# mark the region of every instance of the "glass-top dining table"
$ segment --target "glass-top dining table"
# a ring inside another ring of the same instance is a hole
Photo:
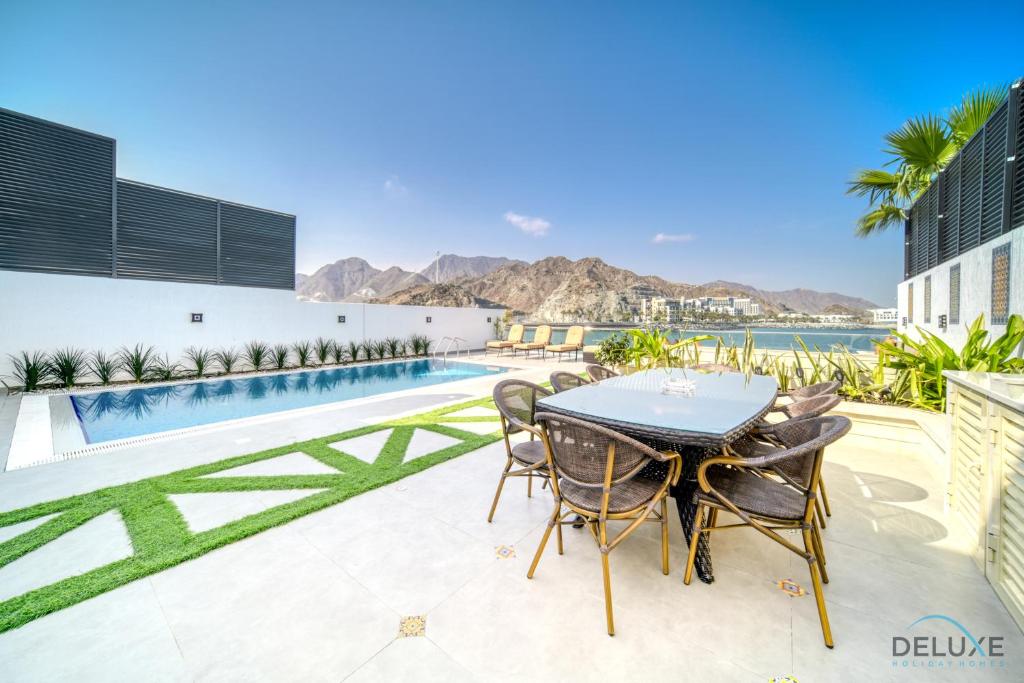
[[[738,373],[710,373],[675,368],[646,370],[604,380],[545,397],[538,402],[537,411],[555,413],[586,420],[618,431],[660,450],[674,450],[682,455],[682,477],[670,492],[676,501],[685,537],[689,539],[696,511],[693,497],[697,487],[696,470],[705,458],[720,454],[723,447],[749,432],[773,406],[778,394],[777,381],[771,377]],[[696,566],[699,578],[709,584],[714,579],[706,537],[699,543]],[[662,392],[667,380],[673,380],[670,384],[689,383],[686,395]],[[650,468],[665,467],[659,463],[651,463]],[[652,472],[651,476],[664,476],[664,472]]]

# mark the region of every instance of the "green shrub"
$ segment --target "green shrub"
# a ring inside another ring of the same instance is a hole
[[[389,337],[383,341],[388,355],[392,358],[397,358],[405,355],[406,349],[405,341],[399,338]]]
[[[267,364],[270,354],[270,347],[264,342],[254,340],[247,343],[243,348],[242,357],[249,365],[252,370],[259,371]]]
[[[363,352],[363,345],[351,339],[347,344],[347,355],[350,362],[354,362],[358,361],[360,356]]]
[[[81,350],[69,347],[56,350],[49,356],[49,375],[60,383],[64,388],[70,388],[74,386],[81,375],[85,373],[88,367],[86,354]]]
[[[229,347],[218,351],[213,354],[213,357],[220,366],[223,372],[229,374],[233,372],[240,358],[240,354],[233,348]]]
[[[176,379],[181,376],[183,368],[180,363],[170,361],[166,355],[162,357],[155,357],[150,367],[149,377],[156,381],[170,381]]]
[[[185,358],[192,364],[192,370],[196,376],[201,378],[206,375],[215,360],[215,354],[211,351],[202,347],[190,347],[185,350]]]
[[[340,343],[334,342],[332,345],[332,356],[335,363],[340,365],[347,360],[347,348]]]
[[[595,354],[595,359],[598,364],[609,367],[625,365],[627,361],[627,357],[630,347],[630,339],[628,335],[622,332],[616,332],[600,342],[598,349]]]
[[[271,362],[274,368],[278,370],[282,370],[286,368],[288,364],[290,350],[288,346],[284,344],[275,344],[271,350]]]
[[[135,382],[143,382],[150,376],[156,357],[155,349],[151,346],[147,347],[137,343],[133,348],[124,347],[120,350],[118,358],[122,367]]]
[[[25,391],[35,391],[41,383],[45,381],[49,375],[49,362],[47,356],[40,352],[30,353],[23,351],[18,356],[10,355],[14,371],[14,377],[18,380]]]
[[[312,344],[307,340],[304,340],[296,343],[292,347],[296,357],[299,367],[306,367],[310,362],[312,355]]]
[[[329,339],[318,337],[313,344],[313,350],[316,360],[319,365],[324,365],[328,363],[333,352],[334,342]]]
[[[116,374],[121,368],[121,361],[115,356],[108,356],[104,351],[94,351],[88,361],[88,365],[89,369],[102,385],[108,385]]]

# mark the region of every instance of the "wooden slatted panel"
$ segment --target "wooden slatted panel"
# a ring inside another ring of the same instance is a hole
[[[1001,464],[1002,474],[1000,497],[999,539],[996,560],[996,583],[1011,611],[1019,620],[1024,613],[1024,418],[1002,407],[999,413],[999,455],[998,460]]]
[[[984,453],[985,455],[985,401],[974,394],[957,391],[955,396],[952,465],[952,492],[951,507],[962,519],[970,530],[977,531],[983,524],[981,511]]]
[[[984,140],[983,133],[978,133],[966,144],[961,153],[961,179],[959,225],[960,229],[959,251],[962,253],[980,244],[981,230],[981,204],[982,158]]]
[[[130,181],[118,180],[118,235],[117,258],[118,277],[127,278],[215,284],[217,280],[217,201],[215,200]]]
[[[1005,101],[988,120],[984,128],[983,183],[981,217],[981,232],[980,241],[984,243],[1002,234],[1004,202],[1004,176],[1008,151],[1007,140],[1007,105]]]
[[[939,239],[939,262],[944,262],[958,255],[959,231],[960,172],[960,158],[958,155],[943,172],[943,199],[942,206],[943,222],[942,229]]]
[[[40,272],[111,276],[113,267],[112,247],[115,157],[114,140],[0,108],[0,268]]]

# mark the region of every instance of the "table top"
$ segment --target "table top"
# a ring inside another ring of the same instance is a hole
[[[743,434],[773,406],[778,392],[776,380],[771,377],[738,373],[705,373],[677,368],[648,370],[608,379],[543,398],[538,402],[537,411],[550,411],[588,420],[629,433],[686,444],[716,446],[727,444]],[[696,386],[695,396],[663,394],[661,390],[663,383],[669,378],[692,380]]]

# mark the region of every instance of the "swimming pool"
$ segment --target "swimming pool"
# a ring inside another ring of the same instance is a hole
[[[305,371],[245,378],[194,382],[70,396],[87,444],[96,443],[309,407],[505,372],[507,368],[431,359],[420,359],[360,366]]]

